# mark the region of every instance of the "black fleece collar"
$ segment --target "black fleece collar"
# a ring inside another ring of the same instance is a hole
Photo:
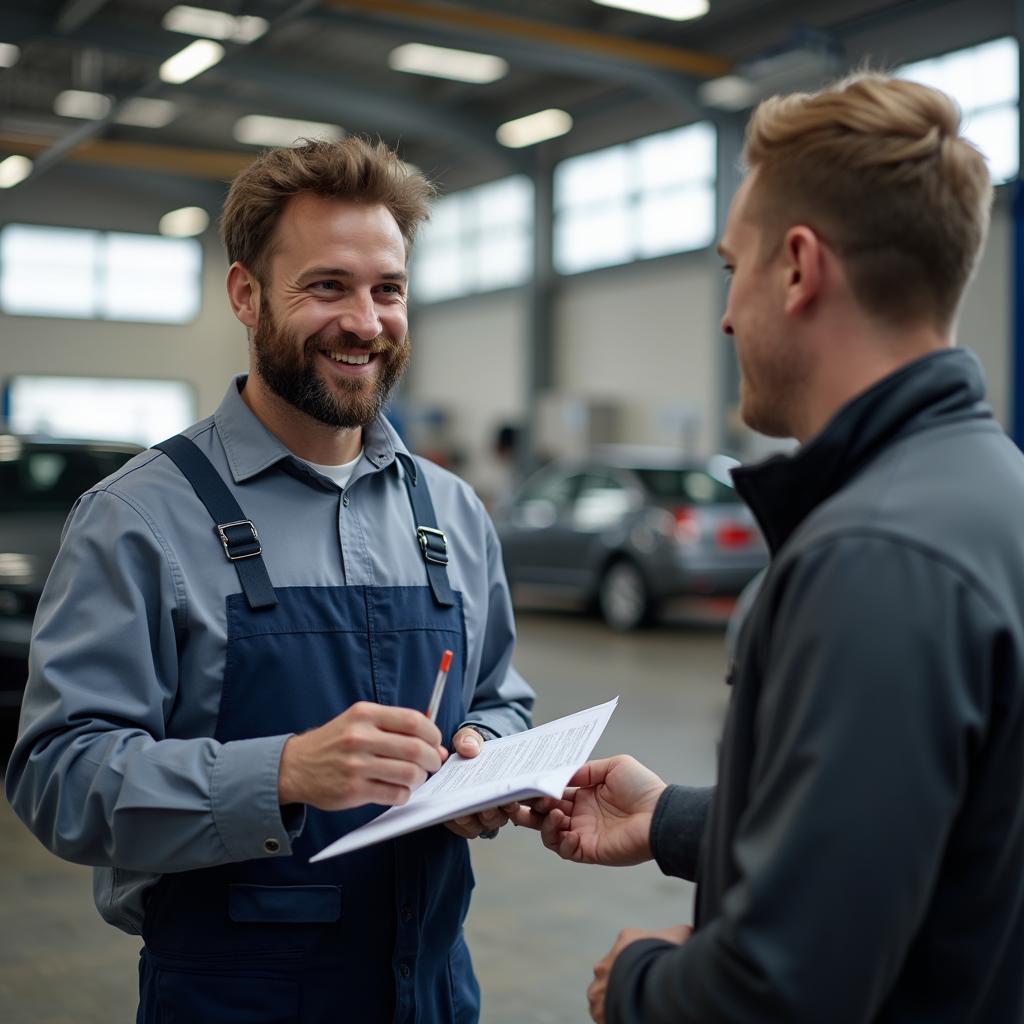
[[[930,353],[900,368],[845,404],[819,433],[790,455],[773,456],[761,463],[737,468],[732,474],[737,491],[756,516],[773,555],[814,508],[834,494],[881,451],[897,439],[920,430],[965,419],[992,419],[992,411],[984,400],[984,380],[978,359],[966,349],[953,348]]]

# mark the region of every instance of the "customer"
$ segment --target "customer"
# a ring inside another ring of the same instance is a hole
[[[719,249],[732,280],[723,327],[737,347],[743,420],[765,434],[797,437],[799,450],[735,472],[736,487],[758,516],[772,553],[771,564],[740,636],[715,790],[668,786],[630,757],[617,757],[584,766],[564,800],[517,813],[516,822],[540,827],[545,844],[567,860],[627,865],[654,858],[665,873],[699,881],[694,926],[655,934],[628,929],[597,967],[589,994],[592,1017],[609,1024],[921,1022],[1015,1024],[1024,1018],[1024,461],[991,416],[976,358],[952,346],[958,307],[986,233],[992,191],[982,158],[960,135],[957,110],[944,95],[919,85],[864,73],[819,93],[770,99],[755,110],[746,135],[747,176],[732,205]]]

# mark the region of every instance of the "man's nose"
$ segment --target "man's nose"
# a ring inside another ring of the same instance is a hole
[[[734,332],[732,327],[730,318],[727,311],[723,316],[720,325],[720,327],[723,333],[728,336],[732,336]]]
[[[338,318],[338,322],[341,330],[364,341],[371,341],[381,333],[381,323],[371,296],[353,295],[340,312]]]

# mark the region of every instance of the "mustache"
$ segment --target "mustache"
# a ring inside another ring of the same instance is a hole
[[[368,341],[357,336],[343,332],[336,334],[328,334],[324,332],[319,332],[307,338],[304,347],[304,351],[307,356],[313,355],[326,349],[335,349],[352,348],[371,354],[377,354],[389,352],[401,347],[395,339],[383,332]]]

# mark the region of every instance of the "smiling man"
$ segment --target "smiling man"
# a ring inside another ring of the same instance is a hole
[[[479,1018],[479,993],[461,931],[472,883],[466,839],[494,835],[508,817],[497,809],[311,866],[313,852],[408,796],[453,750],[472,758],[486,739],[528,727],[534,694],[510,665],[515,631],[495,533],[475,493],[451,474],[411,456],[380,411],[408,362],[407,263],[417,226],[427,215],[432,188],[384,146],[353,138],[267,152],[232,183],[221,228],[229,257],[228,298],[249,339],[249,373],[234,380],[215,414],[135,459],[78,500],[36,617],[20,734],[6,777],[9,802],[45,845],[63,858],[95,866],[95,901],[108,922],[143,937],[138,1020],[222,1024],[227,1021],[467,1024]],[[424,715],[440,656],[448,648],[455,654],[436,725]]]

